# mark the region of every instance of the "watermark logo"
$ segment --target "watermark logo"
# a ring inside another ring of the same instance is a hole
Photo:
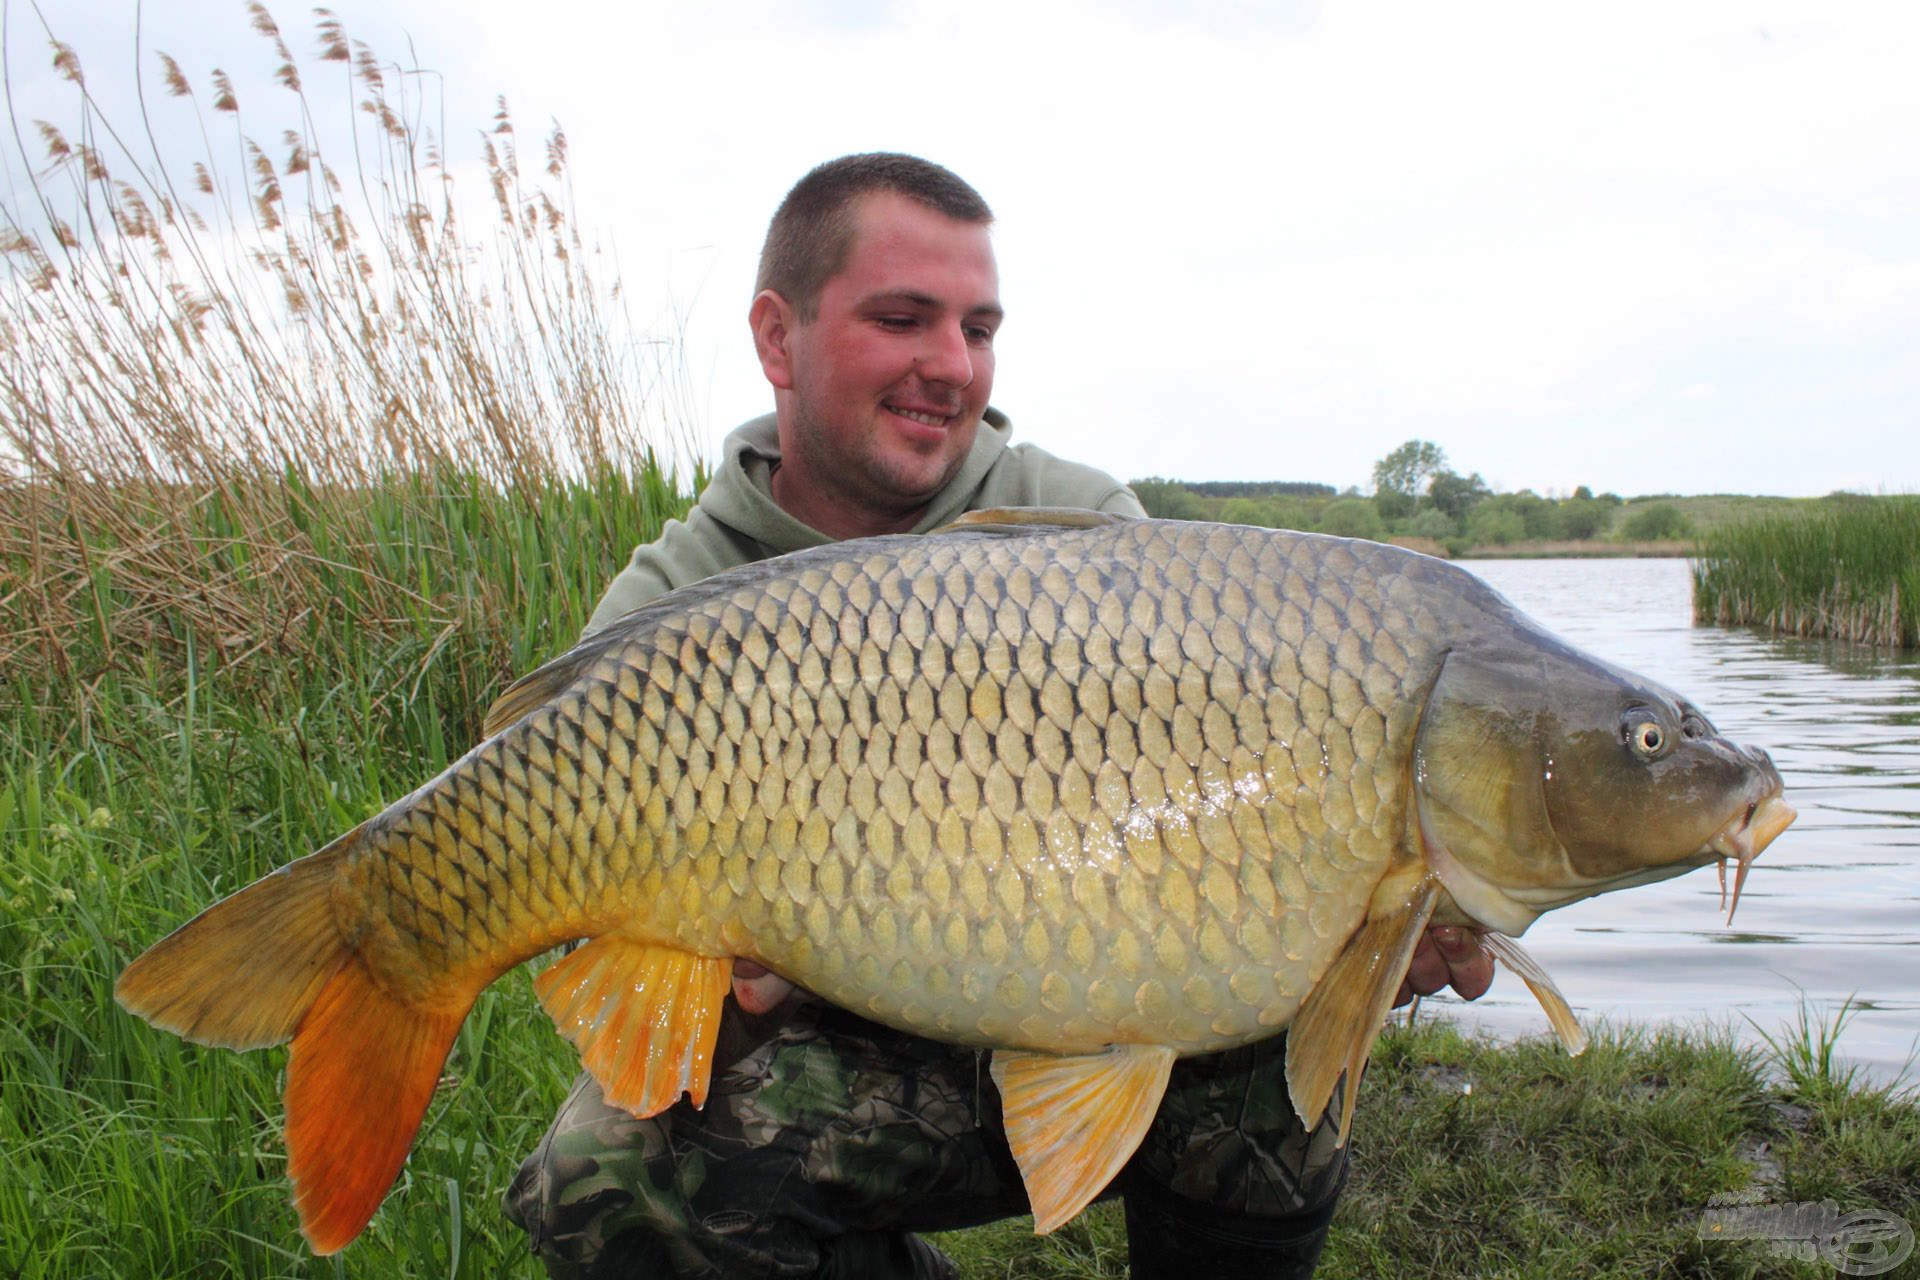
[[[1768,1203],[1751,1196],[1715,1196],[1703,1213],[1697,1231],[1702,1240],[1754,1240],[1766,1242],[1773,1251],[1807,1261],[1824,1260],[1845,1276],[1875,1276],[1885,1274],[1906,1261],[1915,1251],[1915,1234],[1911,1225],[1898,1215],[1874,1208],[1842,1212],[1832,1200],[1784,1204]]]

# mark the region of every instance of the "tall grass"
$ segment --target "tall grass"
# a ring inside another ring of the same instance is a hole
[[[243,114],[231,77],[214,69],[198,91],[173,58],[155,56],[136,118],[108,119],[72,50],[49,35],[46,48],[70,100],[26,108],[58,119],[13,119],[20,182],[0,193],[0,1159],[0,1276],[494,1275],[535,1270],[496,1206],[499,1192],[556,1107],[576,1061],[538,1017],[522,974],[489,991],[464,1029],[400,1190],[364,1240],[339,1262],[315,1262],[300,1245],[283,1173],[277,1055],[194,1048],[126,1016],[111,1001],[112,979],[135,953],[216,897],[321,844],[439,770],[466,748],[499,685],[570,642],[624,556],[690,500],[671,463],[683,415],[669,347],[635,338],[568,201],[565,135],[543,138],[538,166],[524,166],[505,106],[486,125],[478,199],[465,204],[425,120],[421,75],[384,62],[322,13],[316,72],[301,64],[264,8],[249,10],[277,86]],[[32,10],[13,8],[9,67]],[[322,135],[352,158],[337,169]]]
[[[1694,613],[1696,620],[1721,625],[1754,625],[1793,635],[1832,637],[1852,642],[1889,647],[1920,647],[1920,497],[1898,496],[1831,501],[1805,514],[1769,517],[1716,530],[1703,537],[1694,570]]]

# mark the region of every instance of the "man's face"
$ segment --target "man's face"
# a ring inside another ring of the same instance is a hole
[[[905,197],[879,192],[856,203],[856,233],[847,263],[824,285],[814,320],[795,324],[789,335],[787,386],[782,388],[781,439],[791,479],[840,504],[893,515],[923,507],[951,478],[967,455],[989,398],[994,374],[993,337],[1002,317],[988,226],[954,220]]]

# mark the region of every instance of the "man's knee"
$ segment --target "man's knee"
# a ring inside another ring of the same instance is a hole
[[[1205,1273],[1213,1280],[1304,1280],[1312,1275],[1326,1242],[1342,1181],[1321,1187],[1323,1198],[1294,1212],[1276,1215],[1254,1214],[1218,1204],[1196,1202],[1163,1189],[1141,1184],[1130,1185],[1124,1197],[1131,1274],[1135,1280],[1183,1280],[1192,1274],[1196,1259],[1205,1259]]]
[[[1309,1129],[1293,1111],[1285,1080],[1284,1039],[1178,1063],[1162,1108],[1123,1181],[1133,1274],[1142,1280],[1190,1272],[1194,1256],[1207,1257],[1209,1274],[1228,1280],[1241,1276],[1305,1277],[1311,1275],[1347,1174],[1347,1153],[1329,1119]]]
[[[704,1111],[683,1104],[644,1122],[605,1104],[590,1077],[579,1080],[541,1146],[524,1163],[507,1194],[507,1211],[555,1276],[580,1277],[626,1273],[599,1269],[595,1259],[620,1257],[640,1247],[665,1259],[640,1274],[773,1276],[814,1274],[844,1249],[867,1270],[889,1258],[887,1275],[941,1275],[938,1256],[899,1229],[956,1225],[1018,1212],[1018,1193],[988,1151],[977,1113],[983,1078],[972,1053],[924,1042],[829,1011],[801,1011],[717,1075]]]
[[[668,1149],[663,1120],[642,1120],[604,1103],[597,1083],[584,1074],[579,1077],[542,1141],[521,1165],[503,1198],[507,1217],[528,1232],[531,1251],[544,1260],[555,1276],[587,1276],[615,1239],[659,1212],[643,1202],[655,1184],[650,1164],[664,1158]]]

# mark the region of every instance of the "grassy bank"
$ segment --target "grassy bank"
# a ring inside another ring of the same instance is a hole
[[[1920,1109],[1887,1093],[1857,1089],[1833,1070],[1821,1028],[1800,1028],[1765,1062],[1714,1035],[1612,1031],[1576,1060],[1545,1039],[1503,1048],[1430,1023],[1386,1033],[1369,1068],[1353,1139],[1353,1168],[1318,1275],[1328,1280],[1402,1276],[1558,1280],[1564,1277],[1833,1277],[1825,1261],[1797,1261],[1756,1242],[1701,1237],[1701,1219],[1715,1198],[1772,1205],[1834,1201],[1842,1211],[1875,1208],[1895,1215],[1920,1232]],[[969,1275],[1094,1280],[1125,1276],[1125,1242],[1119,1207],[1107,1205],[1044,1241],[1022,1220],[941,1238]],[[1920,1259],[1912,1259],[1889,1275],[1920,1276]]]
[[[1920,498],[1905,496],[1828,501],[1810,512],[1751,520],[1725,527],[1702,538],[1695,569],[1694,609],[1696,620],[1721,625],[1752,625],[1787,634],[1828,637],[1887,647],[1920,645]]]
[[[0,1274],[11,1276],[498,1275],[516,1266],[525,1244],[503,1227],[496,1200],[510,1169],[549,1119],[576,1064],[533,1005],[523,972],[484,997],[464,1030],[393,1206],[339,1269],[304,1258],[287,1198],[277,1092],[282,1053],[241,1055],[191,1046],[127,1017],[111,1001],[113,976],[143,947],[211,901],[371,814],[442,767],[474,739],[478,714],[504,675],[572,636],[627,545],[650,536],[674,501],[671,480],[659,474],[557,485],[531,510],[470,480],[408,481],[354,498],[385,537],[343,550],[342,590],[374,580],[405,583],[418,613],[397,618],[328,607],[319,622],[263,630],[224,659],[204,641],[190,602],[175,607],[106,573],[98,593],[107,638],[82,634],[66,645],[64,664],[11,661],[0,738],[0,1151]],[[127,548],[93,532],[84,543],[109,567]],[[207,503],[189,541],[214,538],[223,511]],[[243,573],[231,589],[269,594],[270,581]],[[0,626],[24,624],[13,594]],[[497,617],[474,601],[512,601]]]

